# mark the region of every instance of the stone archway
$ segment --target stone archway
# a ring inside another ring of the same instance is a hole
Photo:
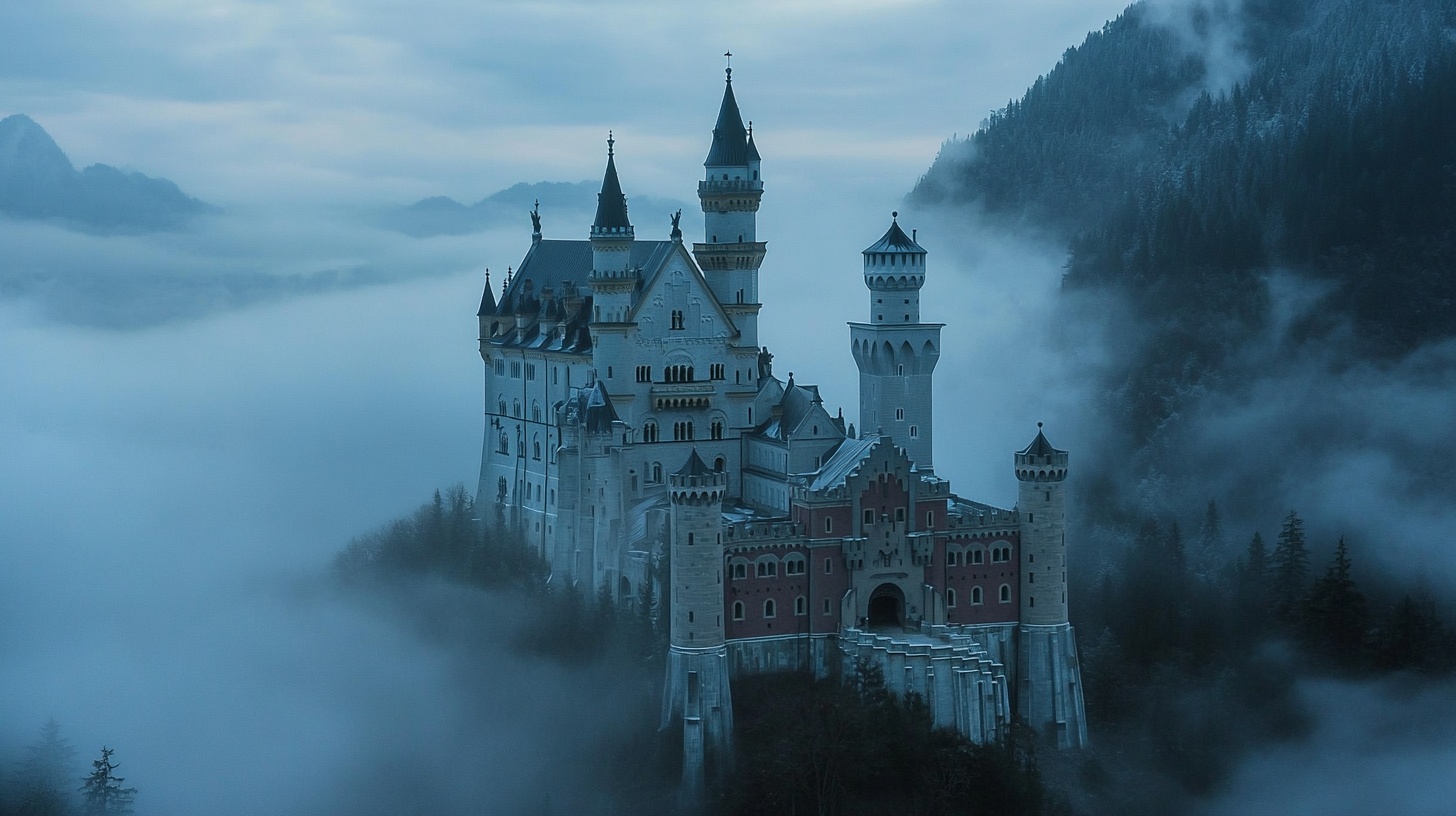
[[[883,628],[902,628],[905,620],[905,599],[903,591],[894,584],[885,582],[872,591],[868,604],[868,625],[870,629]]]

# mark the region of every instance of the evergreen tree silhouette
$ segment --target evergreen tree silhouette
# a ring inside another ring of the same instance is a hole
[[[83,785],[80,789],[83,801],[83,811],[86,816],[125,816],[133,812],[131,808],[137,789],[123,787],[124,778],[114,775],[118,766],[111,761],[113,750],[103,746],[101,757],[93,762],[93,772],[83,779]]]

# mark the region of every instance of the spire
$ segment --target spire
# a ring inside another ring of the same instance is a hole
[[[714,137],[711,148],[703,165],[723,167],[747,166],[750,160],[749,136],[738,107],[731,83],[731,66],[727,71],[727,79],[718,119],[713,131]]]
[[[626,200],[622,192],[614,159],[614,138],[609,130],[608,144],[609,148],[607,165],[601,190],[598,197],[598,205],[594,222],[592,226],[592,234],[618,234],[631,235],[631,226],[628,216]]]
[[[485,274],[485,280],[484,289],[479,309],[477,313],[478,317],[492,314],[496,311],[497,305],[491,289],[488,267]]]
[[[706,464],[699,455],[696,446],[691,451],[689,458],[685,463],[674,475],[681,476],[690,477],[703,476],[716,472]]]
[[[1019,453],[1024,456],[1048,456],[1067,453],[1053,447],[1046,438],[1042,430],[1043,423],[1037,422],[1038,434],[1031,444]]]

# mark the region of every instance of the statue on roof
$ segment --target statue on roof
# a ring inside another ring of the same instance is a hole
[[[682,213],[680,208],[674,214],[670,216],[671,224],[671,238],[675,240],[679,240],[683,237],[680,227],[680,221]]]
[[[539,235],[541,232],[541,221],[539,213],[539,200],[536,200],[532,209],[529,213],[532,221],[533,229],[533,233]]]
[[[758,357],[758,370],[760,379],[772,377],[772,362],[773,356],[765,346],[761,348]]]

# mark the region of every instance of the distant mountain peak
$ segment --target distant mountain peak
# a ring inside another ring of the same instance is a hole
[[[40,124],[24,114],[15,114],[0,120],[0,214],[26,219],[53,219],[85,230],[108,232],[146,232],[179,228],[196,215],[216,211],[215,207],[186,195],[171,180],[124,172],[100,163],[78,172],[60,147]]]

